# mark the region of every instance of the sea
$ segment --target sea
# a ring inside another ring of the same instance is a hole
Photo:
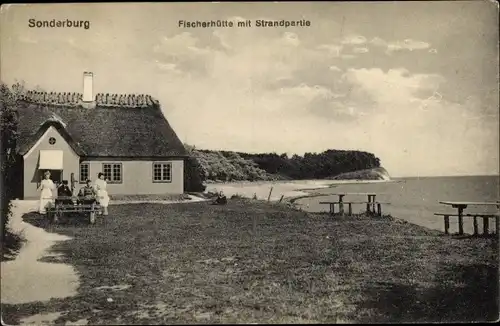
[[[441,201],[460,201],[491,202],[500,201],[500,176],[452,176],[448,177],[418,177],[394,178],[388,181],[345,181],[323,180],[305,180],[286,182],[275,182],[212,184],[207,186],[207,191],[222,191],[228,196],[236,194],[246,197],[251,197],[255,196],[259,199],[269,199],[275,201],[284,198],[316,195],[299,199],[295,202],[304,210],[310,212],[325,212],[329,209],[328,205],[318,203],[322,201],[338,201],[337,193],[377,193],[377,201],[391,203],[382,207],[383,213],[428,228],[444,232],[443,216],[435,216],[434,213],[456,213],[456,209],[439,203]],[[495,206],[469,206],[464,213],[498,213],[499,209]],[[464,232],[471,234],[473,230],[472,218],[464,217]],[[344,201],[365,201],[367,196],[355,195],[344,197]],[[450,217],[450,232],[458,232],[457,218]],[[353,205],[353,212],[362,212],[367,208],[364,204]],[[490,220],[490,230],[494,230],[494,219]],[[482,231],[482,222],[480,218],[479,227]]]

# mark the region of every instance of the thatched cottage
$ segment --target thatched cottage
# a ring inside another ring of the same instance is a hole
[[[50,170],[54,181],[68,180],[72,188],[77,189],[84,184],[87,179],[96,180],[98,172],[103,172],[108,180],[108,190],[111,195],[144,195],[181,194],[184,190],[184,163],[187,153],[183,145],[161,111],[158,101],[147,95],[119,95],[101,94],[93,95],[93,73],[84,72],[83,94],[61,93],[29,92],[19,103],[19,136],[17,152],[22,159],[20,166],[21,186],[19,197],[24,199],[38,198],[39,194],[37,189],[45,171]]]

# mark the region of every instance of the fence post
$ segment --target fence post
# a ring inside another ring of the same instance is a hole
[[[284,195],[282,195],[279,201],[279,203],[281,203],[284,197]]]
[[[348,206],[348,212],[349,216],[352,216],[352,203],[349,203]]]
[[[477,217],[475,216],[474,215],[473,219],[474,235],[478,235],[478,226]]]
[[[377,212],[379,216],[382,216],[382,212],[381,203],[377,203]]]
[[[268,201],[270,201],[271,194],[273,190],[273,187],[271,187],[268,197]]]

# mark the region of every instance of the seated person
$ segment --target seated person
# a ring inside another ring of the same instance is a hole
[[[91,183],[91,180],[87,180],[85,186],[81,188],[78,195],[80,203],[85,204],[91,204],[95,202],[96,200],[96,192],[94,188]]]
[[[224,195],[222,191],[219,193],[218,193],[217,197],[213,203],[215,205],[223,205],[227,204],[227,199],[225,195]]]
[[[64,197],[60,199],[58,199],[58,202],[65,204],[71,204],[73,203],[71,198],[73,195],[71,190],[68,185],[68,181],[67,180],[63,180],[62,182],[63,183],[58,186],[57,191],[57,196],[60,197]]]

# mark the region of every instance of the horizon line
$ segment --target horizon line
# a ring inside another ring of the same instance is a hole
[[[494,177],[492,176],[500,177],[500,173],[495,173],[497,174],[472,174],[442,175],[416,175],[396,176],[391,176],[391,178],[430,178],[449,177]]]

